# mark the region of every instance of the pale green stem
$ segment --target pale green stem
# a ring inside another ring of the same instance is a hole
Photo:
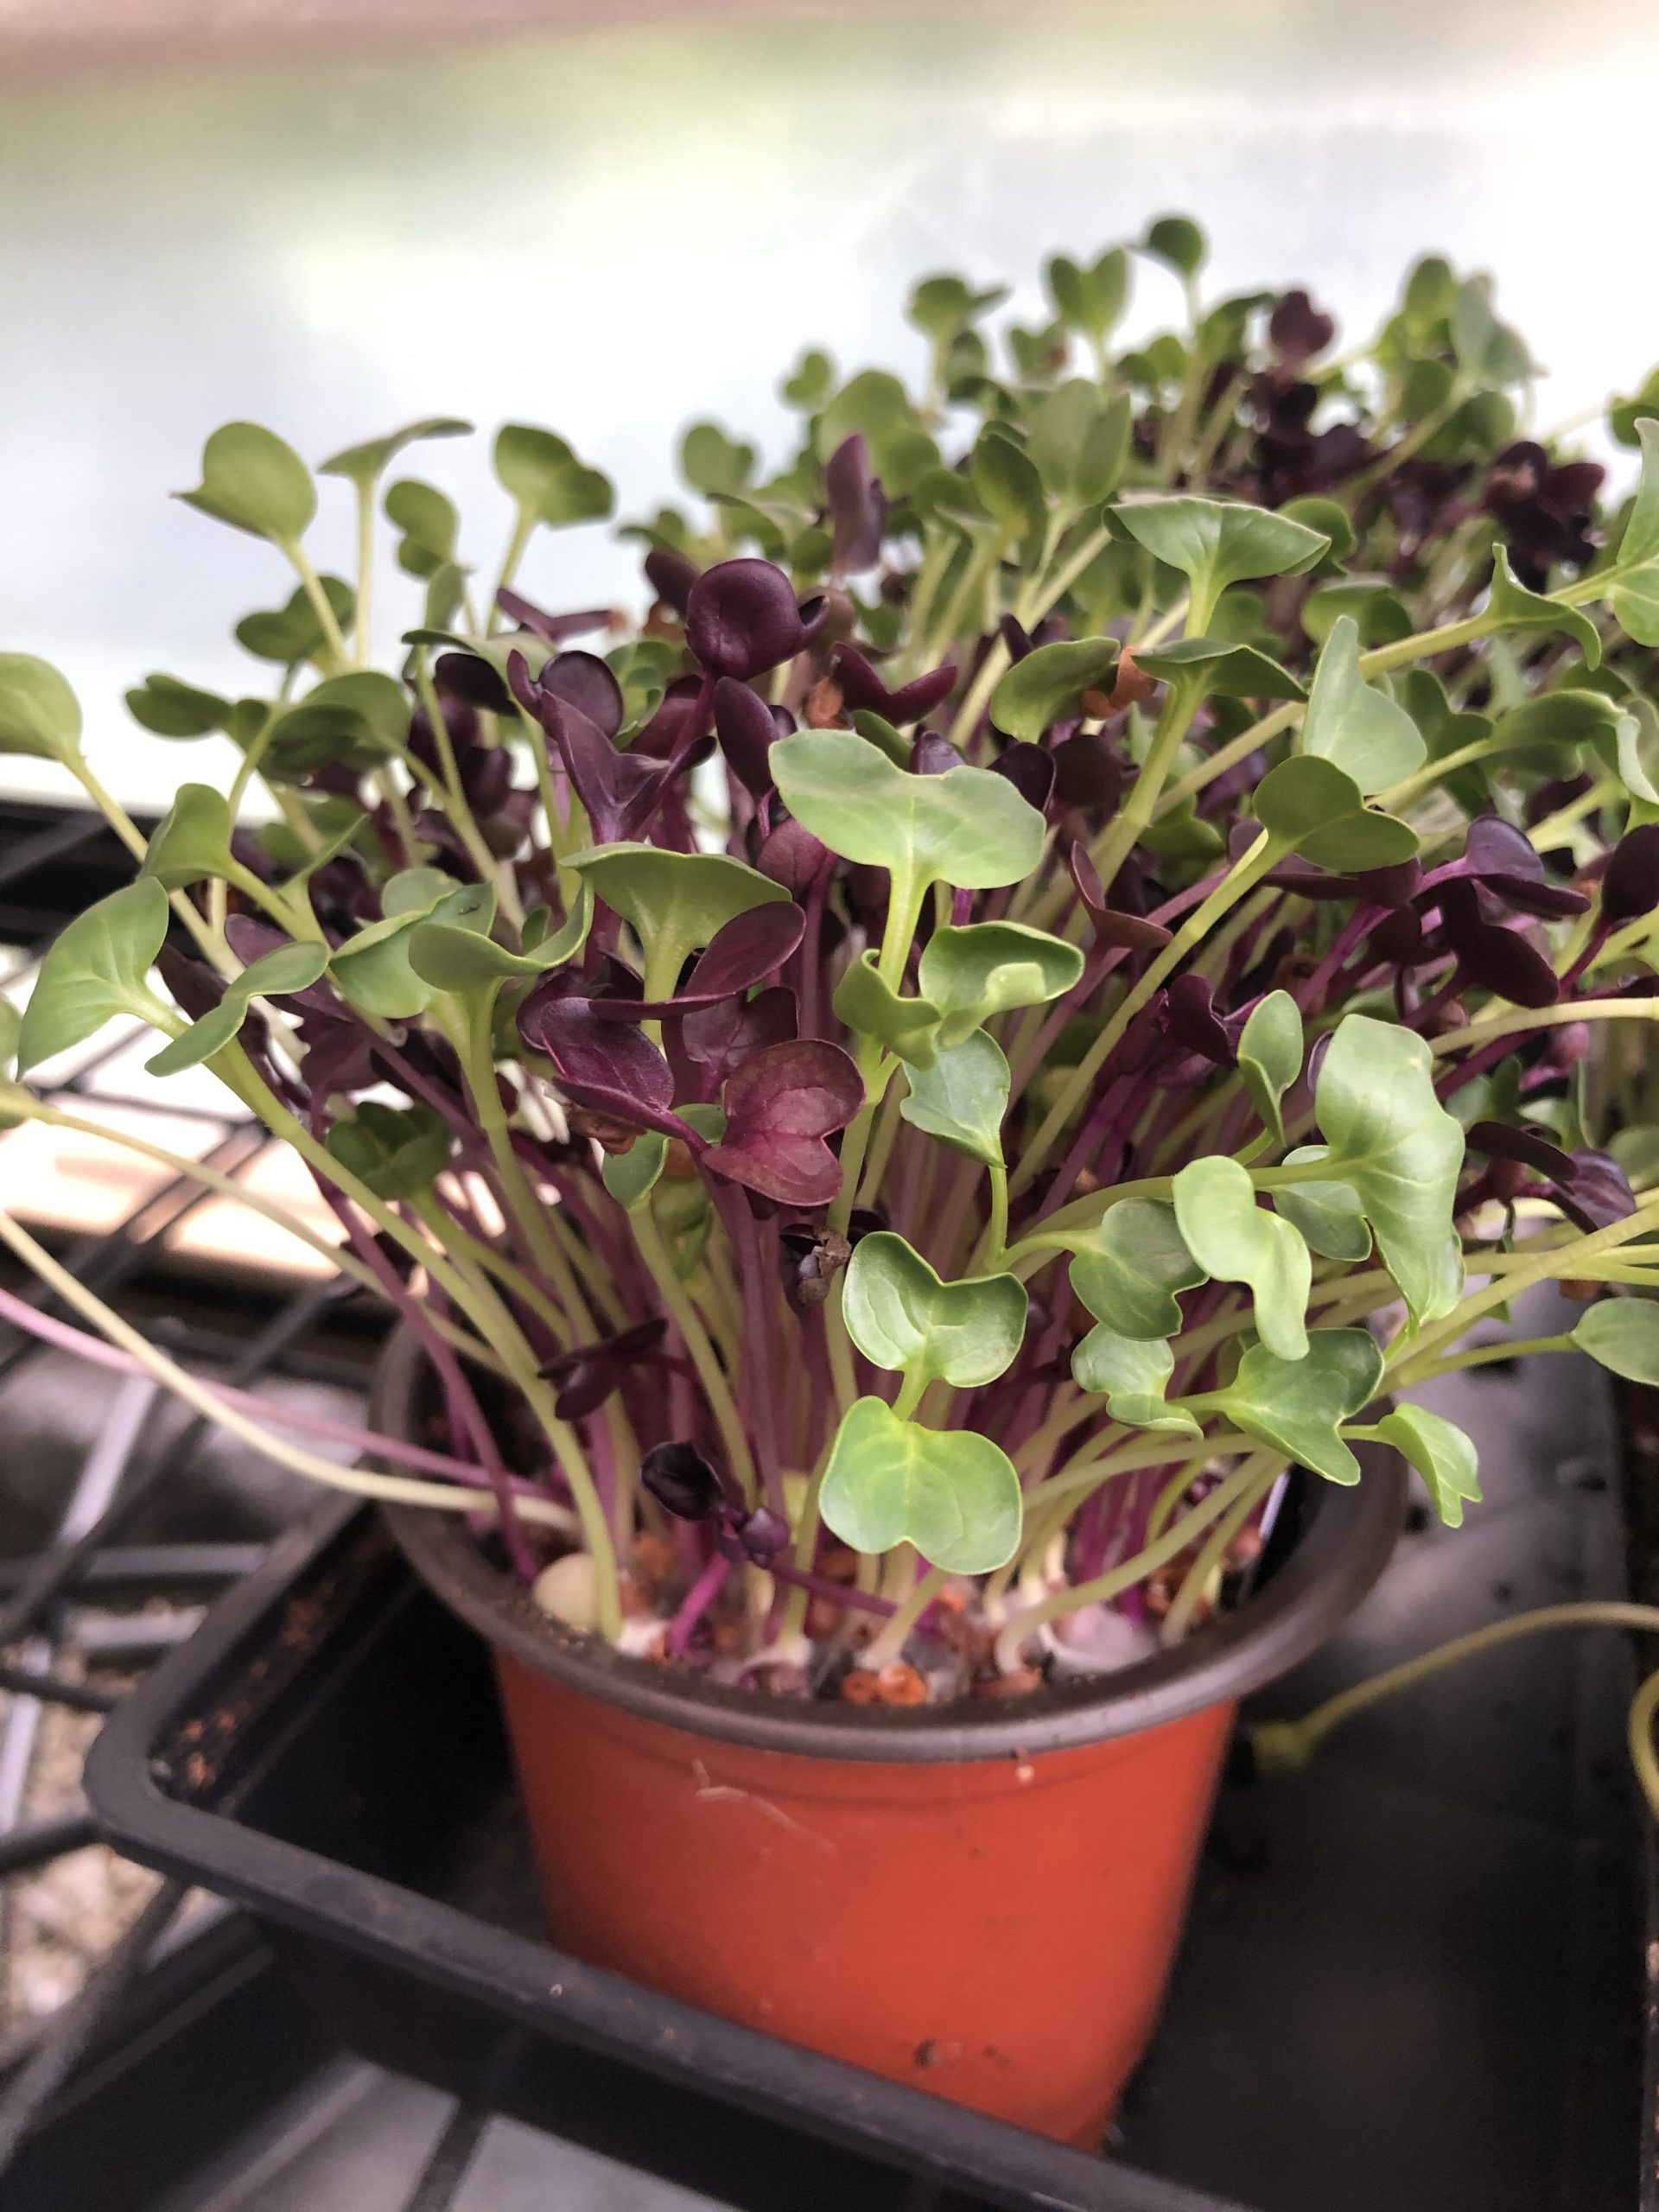
[[[372,602],[376,482],[372,477],[356,484],[358,515],[356,588],[354,614],[355,665],[366,670],[372,659]]]
[[[1298,1720],[1258,1724],[1250,1733],[1260,1769],[1268,1772],[1295,1772],[1308,1763],[1325,1739],[1339,1726],[1380,1700],[1427,1681],[1452,1666],[1530,1634],[1586,1626],[1607,1626],[1653,1634],[1659,1631],[1659,1607],[1612,1600],[1570,1603],[1535,1609],[1498,1621],[1446,1643],[1427,1654],[1385,1671],[1331,1698]],[[1630,1709],[1629,1747],[1652,1816],[1659,1821],[1659,1770],[1651,1738],[1652,1715],[1659,1706],[1659,1674],[1645,1680]]]
[[[733,1469],[752,1504],[759,1498],[759,1486],[754,1460],[739,1410],[701,1318],[678,1278],[652,1213],[648,1198],[628,1211],[627,1218],[636,1243],[668,1314],[678,1330],[702,1384]]]

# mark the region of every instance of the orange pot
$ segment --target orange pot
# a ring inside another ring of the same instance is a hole
[[[1404,1466],[1391,1452],[1362,1446],[1366,1479],[1353,1491],[1309,1484],[1305,1528],[1287,1560],[1249,1605],[1166,1651],[1108,1677],[1052,1686],[1021,1700],[904,1709],[781,1700],[694,1682],[560,1628],[497,1572],[449,1516],[393,1510],[398,1538],[427,1581],[491,1641],[555,1939],[575,1955],[721,2015],[1048,2135],[1094,2148],[1155,2024],[1237,1699],[1306,1656],[1355,1605],[1387,1561],[1404,1503]],[[384,1425],[408,1403],[416,1363],[399,1344],[379,1412]]]

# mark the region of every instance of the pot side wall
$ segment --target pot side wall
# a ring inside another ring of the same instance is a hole
[[[639,1718],[571,1688],[499,1649],[495,1662],[556,1940],[582,1957],[724,2016],[1058,2139],[1095,2149],[1155,2023],[1236,1707],[1229,1700],[1135,1734],[1037,1756],[917,1764],[816,1758],[734,1745]]]

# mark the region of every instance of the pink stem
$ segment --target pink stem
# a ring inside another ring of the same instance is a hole
[[[225,1405],[264,1420],[274,1427],[346,1444],[362,1452],[472,1486],[489,1487],[489,1479],[482,1467],[409,1442],[315,1414],[279,1405],[252,1392],[199,1378],[204,1389]],[[13,1293],[0,1290],[0,1319],[97,1367],[127,1375],[143,1375],[149,1372],[137,1358],[90,1333],[38,1312]],[[510,1478],[513,1490],[522,1496],[544,1496],[542,1486],[524,1478]]]
[[[718,1596],[731,1570],[732,1563],[716,1550],[711,1556],[690,1589],[669,1628],[666,1649],[671,1656],[683,1657],[696,1627]]]

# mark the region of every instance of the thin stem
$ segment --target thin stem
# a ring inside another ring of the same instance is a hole
[[[369,667],[372,657],[372,630],[371,610],[372,580],[376,481],[372,476],[357,481],[357,563],[354,623],[355,660],[359,670]]]
[[[0,1237],[25,1265],[62,1300],[152,1377],[209,1421],[270,1459],[329,1485],[365,1497],[469,1512],[489,1510],[493,1501],[486,1491],[343,1466],[289,1444],[252,1420],[156,1349],[58,1262],[4,1211],[0,1210]],[[560,1527],[568,1526],[568,1514],[551,1502],[528,1497],[518,1502],[521,1513]]]
[[[863,1654],[860,1664],[867,1669],[878,1670],[899,1660],[910,1635],[940,1591],[950,1579],[949,1570],[934,1566],[915,1580],[907,1593],[896,1605],[893,1612]]]
[[[677,1274],[646,1199],[628,1212],[628,1221],[637,1247],[656,1287],[668,1316],[677,1329],[697,1375],[734,1471],[752,1506],[759,1500],[759,1484],[753,1456],[732,1390],[700,1317]]]
[[[1335,1695],[1296,1721],[1262,1724],[1250,1732],[1258,1764],[1267,1771],[1295,1771],[1308,1763],[1335,1728],[1380,1700],[1412,1688],[1465,1661],[1531,1634],[1587,1626],[1604,1626],[1659,1633],[1659,1607],[1619,1600],[1569,1603],[1529,1611],[1462,1636]],[[1643,1682],[1629,1716],[1631,1752],[1652,1815],[1659,1820],[1659,1781],[1650,1738],[1651,1719],[1659,1701],[1659,1675]]]

